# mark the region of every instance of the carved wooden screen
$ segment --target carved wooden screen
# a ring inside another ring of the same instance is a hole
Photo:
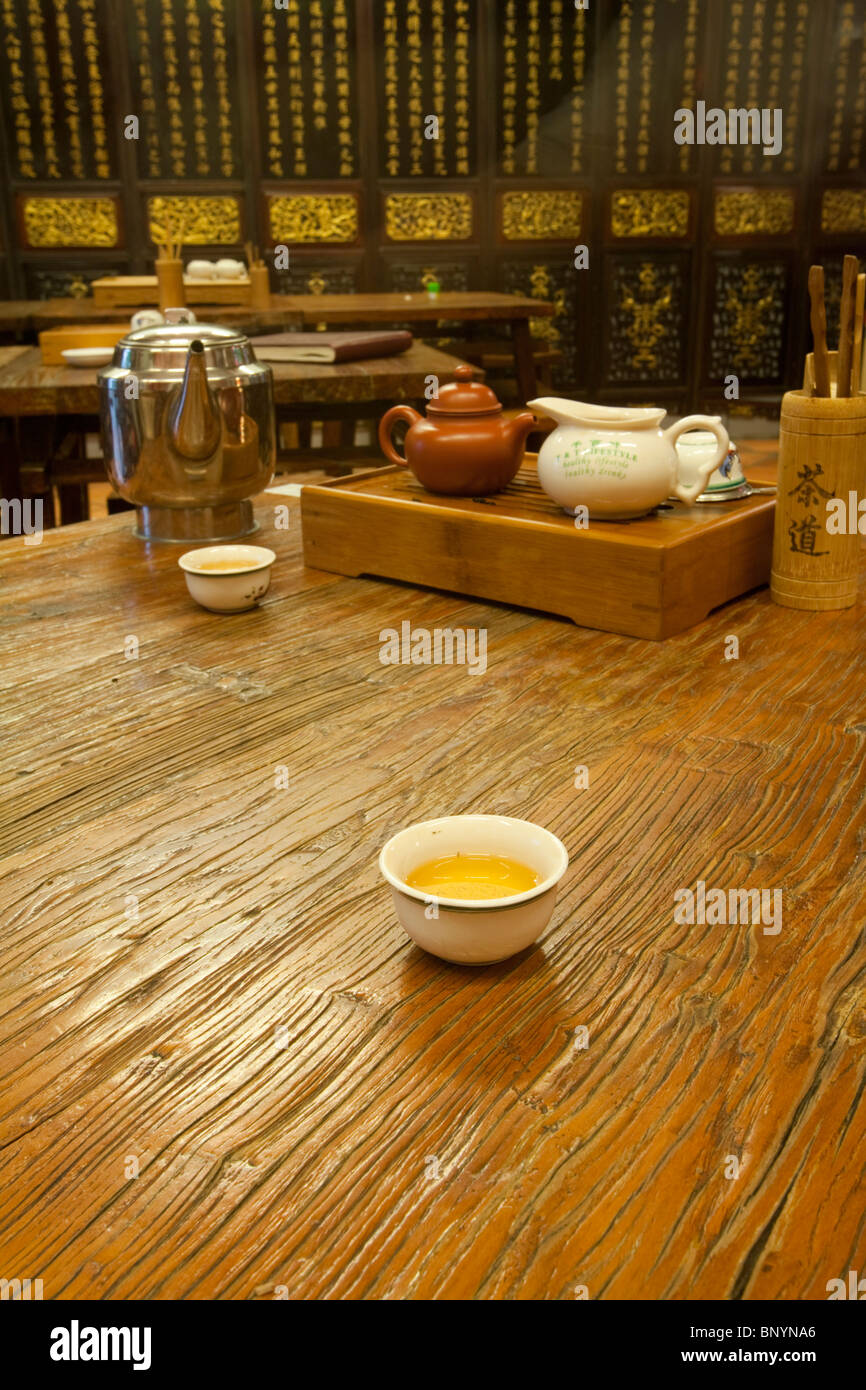
[[[81,292],[100,273],[147,270],[153,255],[151,228],[168,214],[185,219],[188,249],[238,251],[248,237],[259,246],[289,245],[292,264],[274,278],[282,290],[415,289],[429,270],[448,288],[498,288],[552,299],[557,317],[535,324],[560,352],[557,388],[601,400],[657,401],[677,409],[721,405],[724,378],[738,376],[742,410],[758,407],[798,378],[807,341],[805,277],[812,258],[827,265],[832,319],[843,251],[866,253],[866,52],[862,5],[852,0],[595,0],[582,10],[570,0],[283,0],[116,0],[0,0],[3,193],[0,293],[19,297]],[[755,145],[676,144],[674,112],[701,99],[710,107],[781,108],[783,148],[771,156]],[[588,247],[589,267],[574,268],[577,245]],[[138,117],[137,139],[125,139],[130,115]],[[428,139],[430,116],[439,120],[438,139]]]

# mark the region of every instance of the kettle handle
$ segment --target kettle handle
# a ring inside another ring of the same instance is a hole
[[[407,459],[398,454],[392,441],[392,434],[393,426],[397,420],[406,420],[410,426],[424,418],[410,406],[403,404],[398,404],[387,411],[379,423],[378,436],[381,449],[387,459],[393,464],[403,467],[408,467]]]
[[[693,429],[705,429],[714,434],[719,446],[718,452],[711,463],[699,465],[697,481],[689,487],[680,481],[681,465],[678,454],[674,493],[682,502],[693,503],[701,492],[705,490],[711,475],[724,461],[730,446],[729,436],[719,418],[702,415],[690,415],[680,420],[663,432],[663,436],[673,447],[681,435]]]
[[[162,316],[166,324],[187,324],[196,322],[196,316],[188,307],[184,306],[167,308]]]

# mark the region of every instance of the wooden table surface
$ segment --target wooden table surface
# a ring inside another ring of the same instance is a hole
[[[137,542],[129,515],[49,532],[40,546],[0,542],[3,737],[0,1157],[0,1264],[8,1277],[43,1277],[45,1298],[305,1298],[571,1299],[582,1285],[592,1299],[826,1299],[826,1281],[866,1267],[863,1214],[864,1090],[864,687],[862,606],[835,614],[784,610],[760,590],[664,644],[601,634],[530,612],[303,570],[297,514],[278,531],[272,507],[260,504],[261,540],[278,551],[271,593],[257,612],[221,618],[188,599],[174,549]],[[504,964],[476,970],[447,965],[415,948],[399,929],[375,862],[386,837],[415,819],[478,810],[537,819],[565,840],[572,860],[551,925],[537,946]],[[403,623],[487,628],[489,669],[380,665],[379,632]],[[675,924],[674,893],[701,880],[709,887],[782,890],[783,928]]]
[[[307,325],[322,321],[335,325],[387,324],[399,320],[414,322],[434,322],[438,320],[486,321],[493,320],[508,321],[553,316],[555,306],[550,302],[522,296],[485,291],[444,292],[433,299],[425,292],[407,293],[384,292],[285,296],[279,298],[286,311],[300,314]]]
[[[485,291],[443,292],[434,301],[425,293],[360,293],[313,295],[272,295],[268,309],[254,310],[247,306],[216,305],[195,307],[201,321],[226,322],[240,321],[290,327],[323,322],[359,326],[396,321],[433,322],[443,319],[465,321],[516,320],[553,315],[554,304],[529,297]],[[76,323],[128,321],[132,310],[116,306],[97,306],[91,297],[41,300],[0,301],[0,331],[34,331]]]
[[[435,376],[444,382],[451,381],[462,360],[418,341],[403,353],[390,356],[336,364],[308,363],[270,363],[274,374],[274,397],[276,405],[383,402],[423,399],[428,377]],[[98,370],[43,365],[39,349],[20,346],[0,350],[7,358],[0,357],[0,416],[27,416],[53,414],[96,414],[99,410]],[[477,377],[483,377],[483,370],[472,368]]]

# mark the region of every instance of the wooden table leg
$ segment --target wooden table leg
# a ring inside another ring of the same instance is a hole
[[[60,519],[61,525],[72,524],[90,519],[88,489],[86,484],[70,483],[58,484],[58,494],[60,506]]]
[[[21,496],[22,485],[21,478],[21,468],[22,458],[18,418],[5,417],[0,420],[0,496],[9,499]]]
[[[525,405],[527,401],[536,397],[538,393],[536,368],[534,358],[529,320],[525,318],[511,320],[511,331],[519,399],[520,403]]]

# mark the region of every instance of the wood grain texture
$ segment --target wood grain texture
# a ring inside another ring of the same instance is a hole
[[[6,345],[0,347],[0,370],[14,363],[30,350],[26,346],[20,345]]]
[[[571,1299],[580,1284],[596,1299],[826,1299],[826,1281],[866,1266],[864,1223],[864,723],[862,608],[831,614],[780,609],[763,589],[663,645],[596,633],[539,615],[400,586],[303,570],[298,525],[275,531],[271,506],[260,506],[261,540],[278,552],[271,592],[259,611],[227,618],[206,613],[188,600],[174,549],[137,543],[126,515],[51,532],[37,548],[14,538],[0,546],[2,741],[0,1267],[5,1277],[43,1277],[46,1297],[270,1299],[282,1284],[293,1298]],[[383,840],[409,821],[460,810],[530,816],[564,838],[572,860],[551,926],[537,947],[500,966],[461,970],[424,955],[400,933],[375,864]],[[379,664],[379,631],[408,619],[415,625],[487,627],[489,670]],[[783,890],[783,930],[674,924],[674,893],[696,884]],[[739,637],[740,659],[724,660],[728,634]],[[575,789],[575,765],[589,768],[589,787]],[[137,661],[122,655],[130,634],[141,643]],[[742,1164],[737,1180],[724,1177],[730,1154]],[[574,1048],[578,1026],[589,1028],[589,1047]]]
[[[423,400],[429,376],[435,376],[441,381],[451,381],[461,360],[417,341],[406,352],[392,356],[337,364],[309,363],[272,363],[276,405],[380,402],[398,400]],[[62,414],[99,414],[98,370],[44,365],[39,349],[14,350],[17,355],[0,364],[0,415],[19,416]],[[483,370],[473,367],[473,374],[481,379]]]

